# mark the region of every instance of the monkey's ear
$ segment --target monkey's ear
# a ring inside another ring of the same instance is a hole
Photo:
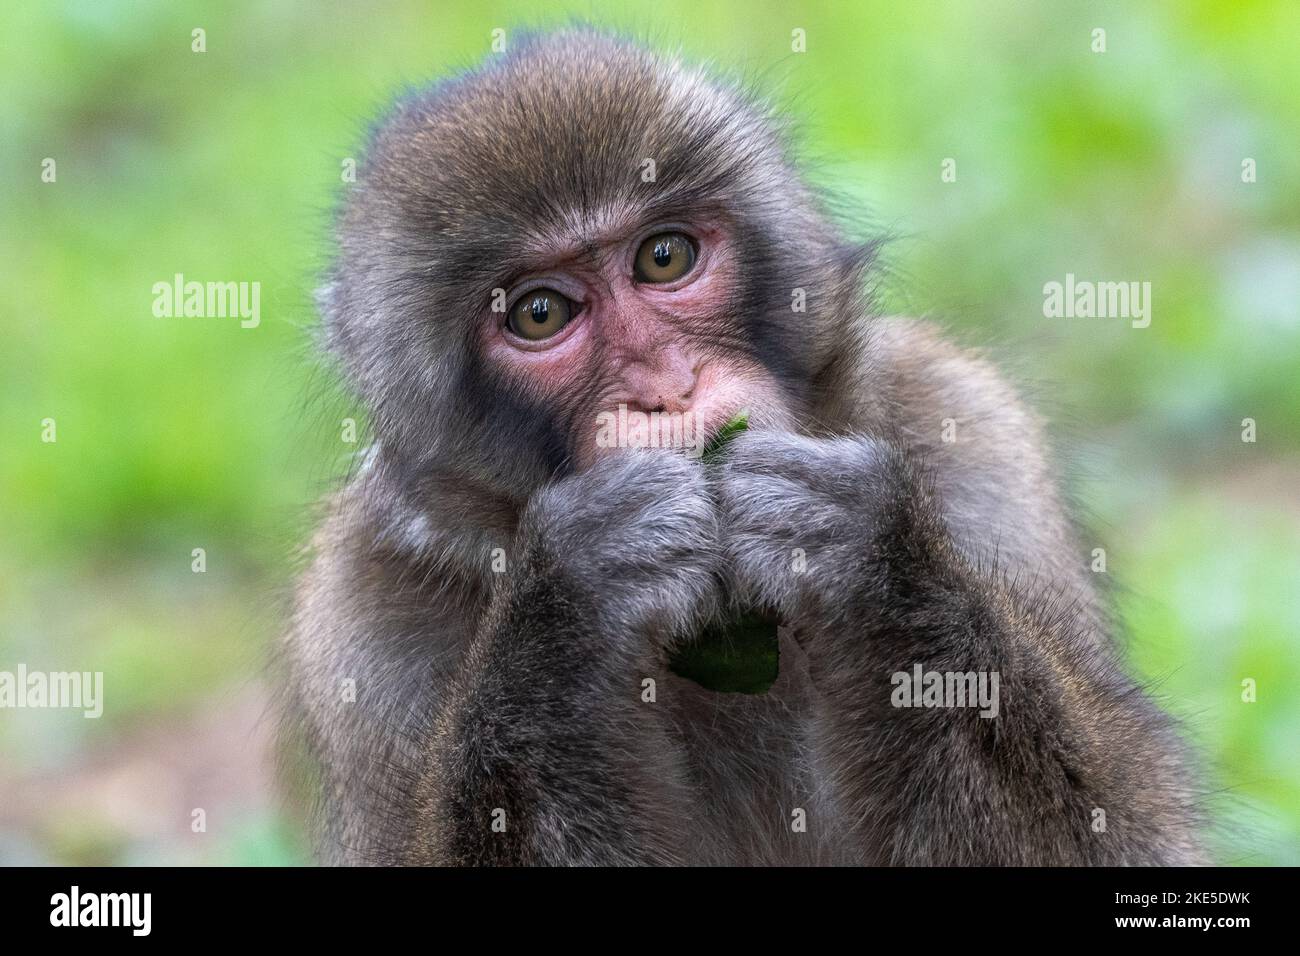
[[[318,287],[314,292],[314,300],[317,311],[321,319],[319,335],[320,345],[327,349],[337,349],[341,339],[340,300],[337,281],[331,280]]]
[[[332,321],[333,309],[336,292],[336,282],[330,281],[318,287],[314,292],[314,301],[318,312],[327,324]]]
[[[354,340],[353,324],[349,320],[348,298],[345,287],[337,276],[318,287],[314,293],[314,300],[321,320],[318,326],[317,337],[318,347],[348,365],[359,343]]]
[[[837,245],[834,258],[842,281],[852,287],[860,287],[877,262],[882,241],[877,239],[867,241],[851,242],[843,242]]]
[[[831,299],[837,309],[844,310],[845,314],[861,314],[864,308],[868,313],[873,308],[871,275],[877,262],[880,243],[876,241],[860,242],[841,242],[836,244],[830,255],[833,280]]]

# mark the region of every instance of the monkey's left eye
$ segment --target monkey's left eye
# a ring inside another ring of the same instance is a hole
[[[692,240],[683,233],[662,233],[646,239],[639,248],[634,265],[635,276],[638,281],[648,283],[664,283],[671,282],[687,274],[694,265],[696,258],[696,247]]]
[[[511,331],[522,338],[534,341],[546,339],[558,333],[569,321],[574,311],[572,303],[558,292],[548,289],[538,289],[524,295],[510,310],[507,323]]]

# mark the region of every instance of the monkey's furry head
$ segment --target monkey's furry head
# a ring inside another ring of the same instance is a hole
[[[544,260],[548,249],[564,243],[595,251],[607,230],[639,221],[691,218],[727,223],[736,275],[710,322],[714,337],[760,362],[795,401],[823,371],[842,339],[837,324],[856,294],[871,248],[847,242],[831,227],[793,167],[775,116],[739,90],[679,61],[596,31],[577,29],[519,40],[475,69],[405,97],[377,127],[339,219],[339,256],[323,298],[329,344],[372,411],[374,430],[384,452],[404,474],[463,466],[500,489],[521,494],[566,466],[572,456],[570,422],[525,384],[501,373],[484,355],[481,331],[512,277]],[[804,296],[805,312],[791,309],[795,289]]]

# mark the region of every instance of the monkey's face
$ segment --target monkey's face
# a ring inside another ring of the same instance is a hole
[[[778,423],[789,418],[786,396],[770,370],[757,358],[733,309],[743,298],[737,245],[730,225],[716,218],[711,223],[687,218],[643,224],[637,221],[635,209],[611,210],[601,222],[587,222],[582,243],[541,243],[534,251],[537,268],[526,271],[501,298],[507,308],[483,316],[481,346],[490,366],[505,380],[551,411],[561,422],[575,467],[584,468],[598,455],[618,447],[675,446],[699,453],[708,437],[738,412],[748,410],[755,422]]]
[[[341,250],[326,304],[332,342],[372,409],[375,429],[388,454],[402,456],[412,471],[459,462],[476,475],[520,497],[562,471],[585,467],[607,446],[668,443],[697,448],[727,419],[744,408],[755,425],[784,424],[800,414],[817,374],[835,351],[834,304],[857,278],[861,250],[843,245],[797,176],[768,117],[738,94],[680,65],[608,37],[578,31],[523,43],[474,72],[406,100],[378,129],[340,223]]]

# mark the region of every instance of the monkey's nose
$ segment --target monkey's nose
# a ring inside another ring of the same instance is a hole
[[[643,393],[637,402],[645,411],[660,413],[681,413],[687,411],[691,408],[694,391],[693,379],[685,388],[669,387],[653,388]]]
[[[692,405],[698,379],[698,370],[694,363],[680,352],[663,358],[652,366],[636,365],[626,371],[626,384],[635,404],[646,412],[679,413],[689,410]]]
[[[677,394],[668,394],[662,393],[658,395],[652,411],[664,413],[681,413],[690,409],[694,392],[694,380],[687,389]]]

